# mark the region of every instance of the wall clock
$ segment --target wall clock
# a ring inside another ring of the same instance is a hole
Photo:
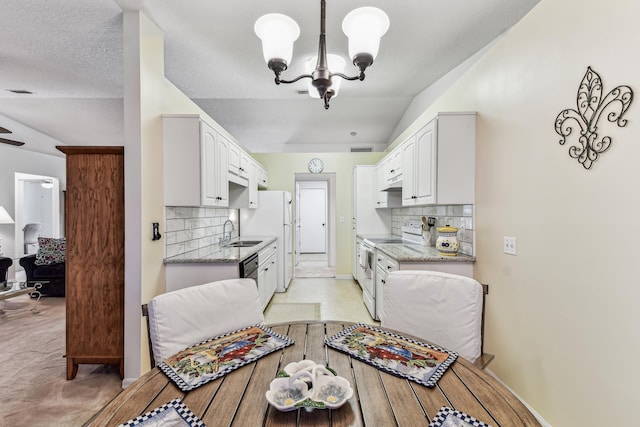
[[[308,170],[312,173],[320,173],[322,172],[324,168],[324,164],[322,160],[318,158],[314,158],[309,161],[308,166]]]

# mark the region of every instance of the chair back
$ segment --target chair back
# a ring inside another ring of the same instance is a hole
[[[180,351],[192,345],[210,338],[251,325],[264,323],[264,319],[259,300],[259,295],[256,283],[253,279],[229,279],[181,289],[156,296],[147,304],[149,336],[154,362],[158,364]]]
[[[387,276],[383,294],[383,309],[380,325],[419,337],[448,350],[452,350],[473,363],[482,355],[482,348],[483,286],[474,279],[462,276],[431,271],[414,271],[406,270],[390,272]]]
[[[8,270],[11,266],[13,264],[13,260],[11,258],[7,257],[0,257],[0,285],[4,285],[7,282],[7,278]]]

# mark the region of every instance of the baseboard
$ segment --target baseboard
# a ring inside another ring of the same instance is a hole
[[[127,388],[139,378],[124,378],[122,381],[122,388],[125,389]]]
[[[551,427],[553,426],[549,423],[523,399],[516,393],[506,384],[494,373],[489,369],[486,368],[483,370],[493,377],[498,381],[505,387],[524,404],[527,408],[534,416],[540,424],[544,427]]]

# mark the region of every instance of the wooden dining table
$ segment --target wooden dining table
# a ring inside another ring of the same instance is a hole
[[[387,373],[325,345],[324,340],[342,331],[353,323],[332,321],[311,321],[268,325],[271,329],[294,340],[295,344],[267,355],[232,372],[190,391],[182,391],[157,367],[146,373],[124,390],[89,420],[86,426],[116,426],[178,398],[209,427],[224,426],[250,427],[255,426],[427,426],[441,407],[447,406],[465,413],[492,426],[540,426],[536,419],[518,398],[493,377],[459,356],[432,388]],[[282,413],[268,404],[265,394],[276,374],[288,364],[306,359],[330,366],[339,375],[348,379],[354,391],[353,397],[344,405],[337,409],[296,410]]]

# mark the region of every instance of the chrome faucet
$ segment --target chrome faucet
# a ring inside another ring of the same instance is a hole
[[[234,230],[234,225],[232,221],[228,219],[224,222],[223,227],[223,237],[220,242],[226,243],[230,242],[232,237],[232,234]],[[228,236],[226,236],[226,228],[227,224],[231,224],[231,229],[228,234]]]

